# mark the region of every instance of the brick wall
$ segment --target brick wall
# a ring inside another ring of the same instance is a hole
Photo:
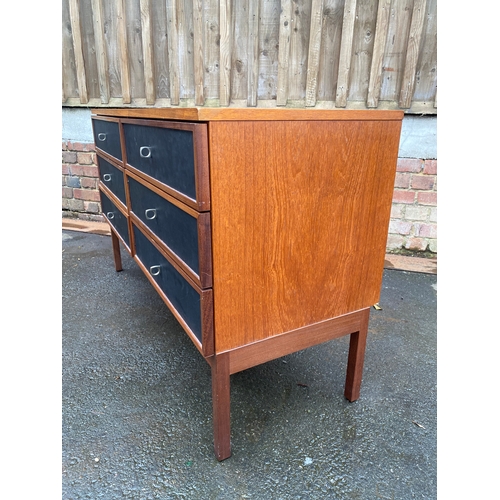
[[[81,220],[100,221],[104,221],[101,212],[100,199],[98,189],[98,172],[96,160],[95,148],[93,143],[89,143],[69,142],[63,141],[62,146],[62,201],[63,217],[67,217],[76,218]]]
[[[387,245],[387,251],[391,253],[412,252],[430,252],[437,253],[437,160],[406,159],[400,158],[398,162]],[[103,221],[98,190],[98,175],[94,143],[62,142],[62,170],[63,176],[62,199],[63,217],[67,217],[93,221]]]
[[[398,161],[387,247],[388,252],[395,252],[403,250],[420,252],[429,251],[437,254],[437,160],[405,159],[400,158]]]

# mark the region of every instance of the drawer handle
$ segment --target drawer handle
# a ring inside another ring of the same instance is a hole
[[[140,156],[143,158],[150,158],[151,156],[151,148],[147,146],[142,146],[140,149]]]
[[[106,215],[109,220],[110,218],[110,220],[114,218],[114,213],[112,212],[108,212]]]
[[[107,182],[111,181],[111,174],[107,174],[109,173],[103,175],[103,179],[106,183]]]
[[[151,220],[155,219],[156,217],[156,209],[146,209],[145,211],[145,215],[146,219]]]
[[[102,142],[106,140],[106,134],[104,133],[99,133],[97,137],[98,137],[98,140]]]
[[[161,265],[150,266],[150,272],[152,276],[156,276],[160,274],[161,267],[159,266]]]

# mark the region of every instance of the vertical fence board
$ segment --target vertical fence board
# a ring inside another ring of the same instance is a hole
[[[145,81],[142,36],[140,4],[137,0],[125,0],[124,5],[125,10],[126,28],[127,44],[130,73],[130,86],[131,96],[133,99],[144,98]]]
[[[203,46],[203,4],[202,0],[193,0],[193,54],[194,76],[195,105],[200,106],[204,105],[204,69]]]
[[[193,14],[192,9],[193,5],[191,1],[187,0],[177,1],[177,25],[179,48],[178,46],[179,66],[180,88],[180,98],[185,99],[194,99],[194,75],[193,70],[194,66],[193,53],[194,49],[193,42]]]
[[[233,36],[231,51],[231,98],[234,100],[248,100],[248,45],[247,41],[248,37],[248,0],[233,0],[232,7],[232,18],[231,27],[233,35],[238,32],[238,36]]]
[[[78,92],[78,84],[76,76],[75,59],[73,44],[71,22],[68,0],[63,0],[62,7],[62,84],[63,102],[70,97],[76,96]]]
[[[415,84],[415,73],[417,65],[420,47],[422,32],[424,24],[426,0],[415,0],[413,11],[409,37],[408,40],[405,66],[404,70],[399,102],[400,108],[410,108]]]
[[[108,63],[106,47],[104,36],[104,24],[102,4],[102,0],[92,0],[92,9],[94,24],[94,32],[96,51],[96,56],[101,102],[106,105],[109,101],[110,95],[108,71]]]
[[[179,105],[180,91],[179,60],[178,55],[179,45],[177,25],[177,0],[166,0],[167,4],[166,12],[167,14],[167,28],[169,65],[170,77],[170,96],[172,105]]]
[[[310,2],[294,2],[292,9],[292,30],[290,40],[290,52],[289,65],[288,98],[292,100],[299,100],[305,98],[305,92],[307,77],[307,61],[311,16],[311,3]]]
[[[320,49],[318,77],[318,100],[327,101],[334,101],[337,82],[338,70],[338,64],[340,51],[342,28],[344,0],[324,0],[324,5],[322,35],[322,39]]]
[[[367,98],[371,62],[373,54],[374,38],[377,16],[377,3],[372,0],[357,0],[356,13],[353,36],[351,63],[351,67],[349,77],[349,101],[365,102]]]
[[[281,7],[279,25],[279,41],[278,64],[277,97],[277,106],[285,106],[287,102],[288,94],[289,54],[290,56],[290,40],[292,25],[292,0],[281,0]]]
[[[170,97],[170,87],[169,64],[167,34],[167,22],[166,5],[165,0],[151,0],[151,18],[153,46],[153,51],[155,86],[155,90],[157,99],[165,99]]]
[[[230,101],[231,95],[231,41],[232,35],[231,24],[231,0],[220,0],[220,8],[219,12],[220,18],[220,81],[219,89],[220,95],[220,106],[228,106]]]
[[[78,86],[79,97],[82,104],[86,104],[88,100],[85,66],[83,51],[82,36],[81,32],[79,6],[80,4],[79,0],[69,0],[69,6],[71,23],[73,48],[75,59],[76,74]]]
[[[130,78],[129,56],[128,49],[126,23],[124,3],[125,0],[117,0],[117,17],[118,21],[117,42],[119,48],[120,68],[120,77],[123,103],[128,105],[131,101]]]
[[[380,101],[391,101],[398,102],[402,79],[409,30],[414,0],[400,0],[392,2],[391,12],[390,17],[382,70],[382,82],[380,96]]]
[[[260,10],[261,14],[261,23],[259,31],[259,71],[258,98],[264,100],[271,100],[276,99],[277,85],[279,42],[279,20],[280,12],[279,1],[271,0],[261,0]]]
[[[306,106],[313,106],[316,104],[317,94],[317,80],[319,68],[319,60],[322,35],[323,1],[324,0],[312,0],[311,13],[311,20],[308,53],[306,91]]]
[[[205,99],[209,99],[213,102],[219,98],[219,85],[220,75],[219,68],[220,52],[219,48],[220,40],[219,17],[219,0],[204,0],[204,7],[203,17],[204,27],[204,69],[205,73],[204,84],[204,89]]]
[[[151,10],[150,0],[140,0],[140,11],[142,40],[143,56],[144,72],[144,79],[146,103],[147,104],[151,105],[155,103],[156,97],[154,79],[153,45],[152,39]]]
[[[248,16],[248,81],[247,87],[248,89],[247,105],[252,107],[257,105],[258,81],[258,64],[259,60],[258,53],[259,27],[259,1],[249,1]]]
[[[415,73],[415,87],[413,97],[413,101],[425,101],[432,102],[435,97],[436,89],[437,59],[437,27],[436,22],[437,0],[427,0],[426,17],[424,23],[423,38],[419,55],[419,59]]]
[[[338,73],[336,97],[335,103],[336,107],[346,107],[349,87],[349,81],[351,61],[354,27],[356,8],[356,0],[346,0],[344,11],[342,33],[341,46],[339,58],[339,69]]]
[[[367,100],[367,107],[377,107],[380,95],[382,75],[382,68],[384,49],[386,42],[388,30],[390,10],[391,0],[379,0],[374,44],[372,62],[371,61],[370,75]]]

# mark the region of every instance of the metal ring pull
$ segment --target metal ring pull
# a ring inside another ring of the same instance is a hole
[[[108,212],[106,215],[109,220],[110,218],[110,220],[114,218],[114,213],[112,212]]]
[[[98,140],[101,141],[105,141],[106,139],[106,134],[104,133],[99,133],[97,136]]]
[[[145,211],[145,215],[146,219],[151,220],[155,219],[157,214],[156,211],[157,210],[152,208],[150,209],[146,209]]]
[[[109,173],[103,175],[103,179],[106,183],[107,182],[111,181],[111,174],[107,174]]]
[[[140,156],[143,158],[150,158],[151,156],[151,148],[147,146],[144,146],[140,147]]]
[[[160,265],[150,266],[150,273],[152,276],[156,276],[160,274],[160,269],[161,269]]]

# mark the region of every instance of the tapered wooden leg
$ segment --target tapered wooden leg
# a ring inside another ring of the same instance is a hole
[[[212,365],[212,391],[213,413],[214,437],[214,449],[217,460],[221,461],[231,456],[230,433],[230,383],[229,360],[229,353],[214,356],[214,361]]]
[[[113,250],[115,266],[116,271],[122,271],[122,267],[121,254],[120,249],[119,240],[117,236],[113,230],[111,230],[111,234]]]
[[[359,399],[361,384],[368,327],[369,315],[370,309],[365,309],[360,331],[350,334],[350,340],[345,388],[344,396],[351,402]]]

